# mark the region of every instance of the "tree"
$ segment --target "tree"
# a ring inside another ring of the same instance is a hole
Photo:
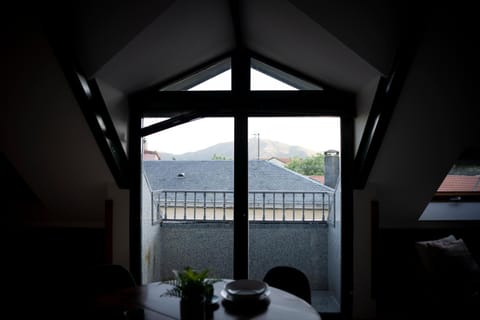
[[[212,160],[230,160],[225,157],[227,156],[216,155],[218,154],[214,153],[211,159]]]
[[[286,167],[291,170],[307,176],[316,175],[324,175],[324,156],[322,153],[318,153],[315,155],[304,159],[300,158],[294,158]]]

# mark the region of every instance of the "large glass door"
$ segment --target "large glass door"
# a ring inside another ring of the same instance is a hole
[[[331,231],[334,227],[335,215],[340,213],[336,211],[335,198],[339,191],[339,185],[340,121],[338,117],[250,117],[248,122],[249,136],[248,184],[249,188],[249,278],[262,279],[269,270],[278,266],[286,266],[296,268],[305,274],[310,282],[312,305],[320,312],[339,312],[339,304],[335,290],[340,287],[332,283],[329,273],[340,272],[340,260],[334,264],[329,260],[340,241],[330,241]]]
[[[234,86],[229,62],[214,68],[217,76],[196,75],[190,80],[182,80],[159,91],[177,91],[158,95],[158,113],[148,109],[147,115],[166,115],[171,112],[173,118],[154,119],[143,118],[144,127],[156,122],[165,124],[151,126],[142,138],[141,237],[142,283],[173,278],[172,271],[188,266],[198,269],[209,269],[213,277],[263,279],[269,269],[281,265],[295,267],[307,275],[311,286],[312,303],[319,312],[339,312],[345,285],[340,282],[344,273],[341,224],[341,181],[340,114],[350,115],[348,107],[339,112],[311,105],[312,98],[319,103],[333,100],[320,94],[324,89],[252,59],[251,80],[243,74],[240,86]],[[208,97],[213,105],[203,110],[197,104],[197,97],[204,104]],[[181,90],[197,90],[210,92],[181,95]],[[275,97],[274,90],[280,90],[279,96],[289,99],[285,102]],[[287,92],[294,90],[316,91],[305,94]],[[168,107],[162,110],[161,97],[165,97]],[[292,109],[300,98],[299,110]],[[257,96],[260,110],[255,109]],[[351,156],[346,149],[346,159]],[[239,105],[243,101],[250,105]],[[179,105],[173,97],[178,97]]]
[[[142,184],[142,267],[144,283],[172,279],[174,270],[180,270],[188,266],[199,270],[210,269],[210,276],[222,278],[233,278],[233,161],[233,118],[204,118],[149,135],[143,138]],[[146,118],[143,123],[147,125],[164,119]]]

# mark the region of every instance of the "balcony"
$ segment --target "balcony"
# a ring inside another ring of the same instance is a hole
[[[199,269],[208,268],[215,277],[233,278],[233,192],[222,190],[162,190],[150,191],[144,179],[143,208],[143,266],[144,282],[163,280],[171,278],[173,269],[180,269],[186,266],[192,266]],[[335,220],[335,194],[331,192],[301,191],[267,191],[257,190],[249,192],[249,255],[249,278],[262,279],[267,270],[276,265],[289,265],[297,267],[306,273],[311,283],[313,304],[320,311],[338,311],[338,304],[335,296],[332,292],[332,281],[340,270],[332,270],[332,263],[329,259],[330,252],[329,243]]]
[[[199,190],[182,191],[178,190],[160,190],[151,192],[152,210],[152,217],[154,217],[154,223],[160,221],[233,221],[233,192],[229,191],[211,190],[207,191]],[[325,222],[328,216],[333,197],[333,192],[295,191],[250,191],[249,196],[249,221],[290,222]]]

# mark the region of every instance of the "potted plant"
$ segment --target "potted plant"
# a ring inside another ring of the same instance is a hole
[[[190,267],[187,267],[180,271],[174,270],[175,278],[173,282],[173,288],[167,291],[167,295],[179,297],[180,299],[180,309],[181,319],[205,319],[206,309],[206,304],[211,301],[213,294],[213,284],[219,280],[213,279],[207,279],[209,270],[196,271]]]

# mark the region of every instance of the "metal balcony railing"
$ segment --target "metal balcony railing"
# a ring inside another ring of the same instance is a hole
[[[198,190],[159,190],[152,192],[152,216],[158,221],[226,221],[233,220],[233,191],[215,190],[204,191]],[[333,208],[333,202],[334,194],[327,192],[297,191],[249,191],[249,220],[254,221],[326,221],[328,215]]]

